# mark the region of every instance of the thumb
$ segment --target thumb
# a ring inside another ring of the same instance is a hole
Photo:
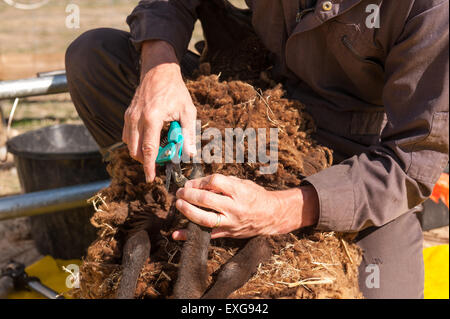
[[[184,148],[187,153],[191,156],[195,156],[197,152],[196,145],[196,118],[197,112],[194,106],[190,111],[192,111],[181,114],[180,123],[182,127],[182,130],[184,138]]]
[[[185,241],[187,238],[187,230],[185,229],[181,229],[173,232],[172,237],[174,240],[181,241]]]

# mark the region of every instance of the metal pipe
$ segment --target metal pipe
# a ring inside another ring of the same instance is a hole
[[[52,289],[42,284],[39,279],[30,278],[30,279],[27,283],[28,287],[33,290],[49,299],[65,299],[64,297]]]
[[[3,220],[21,217],[52,213],[69,209],[86,206],[87,204],[86,200],[93,196],[100,190],[110,185],[110,180],[91,183],[67,187],[29,193],[21,195],[12,196],[4,198],[0,198],[0,221]]]
[[[64,70],[55,70],[57,71],[53,71],[39,72],[36,74],[38,78],[45,77],[59,75],[65,75],[66,73],[66,71]]]
[[[68,91],[67,84],[67,79],[65,74],[58,74],[51,76],[46,76],[19,80],[5,81],[0,81],[0,100],[4,99],[19,98],[34,96],[63,93]]]

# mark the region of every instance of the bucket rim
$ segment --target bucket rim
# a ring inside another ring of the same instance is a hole
[[[39,131],[54,129],[71,126],[74,127],[86,127],[82,124],[59,124],[47,126],[43,127],[23,133],[12,138],[6,142],[7,151],[16,157],[32,159],[47,160],[75,160],[93,158],[98,158],[102,156],[98,148],[96,149],[82,151],[60,152],[51,152],[39,151],[21,150],[17,149],[17,146],[13,144],[20,139],[22,139]]]

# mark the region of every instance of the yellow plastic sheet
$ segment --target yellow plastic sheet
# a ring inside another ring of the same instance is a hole
[[[445,245],[441,245],[427,248],[423,251],[425,267],[425,284],[424,295],[425,299],[449,299],[449,244]]]
[[[71,275],[62,268],[67,267],[72,264],[80,266],[81,262],[80,260],[63,260],[53,259],[51,256],[47,256],[26,268],[26,271],[29,276],[33,276],[39,278],[43,284],[54,290],[58,293],[63,295],[70,289],[66,284],[66,280]],[[18,291],[12,293],[7,297],[10,299],[44,299],[46,298],[36,292],[26,291]]]

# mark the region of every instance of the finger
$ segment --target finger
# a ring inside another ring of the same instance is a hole
[[[126,144],[128,144],[128,124],[126,118],[126,116],[124,116],[124,126],[122,132],[122,141]]]
[[[137,152],[136,157],[135,159],[141,163],[143,164],[144,162],[144,158],[142,150],[143,141],[144,133],[143,135],[144,129],[145,128],[141,125],[139,125],[138,128],[139,135]]]
[[[211,235],[211,239],[224,238],[228,237],[232,237],[231,235],[222,228],[216,228],[212,230]],[[177,230],[172,233],[172,237],[174,240],[181,241],[186,241],[187,239],[188,231],[185,229],[179,229],[181,230]]]
[[[176,208],[185,216],[191,221],[201,226],[212,228],[216,227],[218,220],[218,214],[213,212],[209,212],[199,208],[193,205],[188,202],[181,199],[176,200]],[[227,221],[226,216],[222,214],[220,220],[220,226],[227,226]]]
[[[128,135],[129,127],[130,123],[131,111],[135,104],[136,99],[136,95],[135,95],[132,100],[128,108],[125,110],[123,118],[124,118],[124,124],[122,132],[122,141],[126,144],[128,144],[129,138],[129,133]]]
[[[183,112],[180,116],[180,123],[182,127],[182,131],[184,138],[184,147],[186,152],[191,156],[195,156],[197,152],[196,145],[196,120],[197,114],[195,107],[189,109],[189,112]]]
[[[223,213],[229,211],[233,205],[233,201],[230,197],[217,194],[213,192],[201,189],[193,188],[180,188],[176,194],[177,198],[182,199],[194,205],[214,210]]]
[[[129,117],[127,137],[128,137],[128,143],[127,143],[130,155],[132,158],[137,159],[138,154],[139,140],[140,136],[139,127],[139,115],[137,111],[133,108],[131,108],[129,112]]]
[[[143,130],[142,143],[142,149],[144,171],[146,178],[147,184],[153,181],[156,175],[155,169],[156,163],[155,163],[158,153],[160,141],[160,136],[163,125],[163,120],[158,120],[156,117],[151,120],[145,122]]]
[[[122,136],[123,134],[123,140],[127,145],[131,157],[136,158],[136,147],[138,140],[137,138],[133,137],[134,141],[132,141],[132,131],[136,130],[140,115],[137,109],[139,98],[138,92],[137,90],[129,106],[126,110],[124,116],[124,126]]]
[[[234,234],[228,231],[227,231],[223,228],[214,228],[211,233],[211,239],[224,238],[230,238],[243,239],[248,238],[253,236],[250,235]]]
[[[228,237],[232,237],[228,232],[224,231],[224,229],[220,227],[221,228],[216,228],[212,230],[211,235],[211,239],[223,238]]]
[[[236,194],[236,186],[238,185],[237,180],[220,174],[214,174],[208,176],[186,182],[185,188],[193,188],[209,190],[221,193],[225,195],[232,196]]]
[[[174,240],[178,240],[183,241],[187,240],[187,230],[185,229],[179,229],[181,230],[177,230],[172,233],[172,237]]]
[[[124,129],[122,133],[122,142],[127,145],[128,145],[128,138],[127,133],[125,129],[125,126]]]
[[[131,106],[127,108],[124,114],[124,126],[122,132],[122,141],[126,144],[128,144],[129,138],[129,134],[128,134],[130,122],[130,116]]]

